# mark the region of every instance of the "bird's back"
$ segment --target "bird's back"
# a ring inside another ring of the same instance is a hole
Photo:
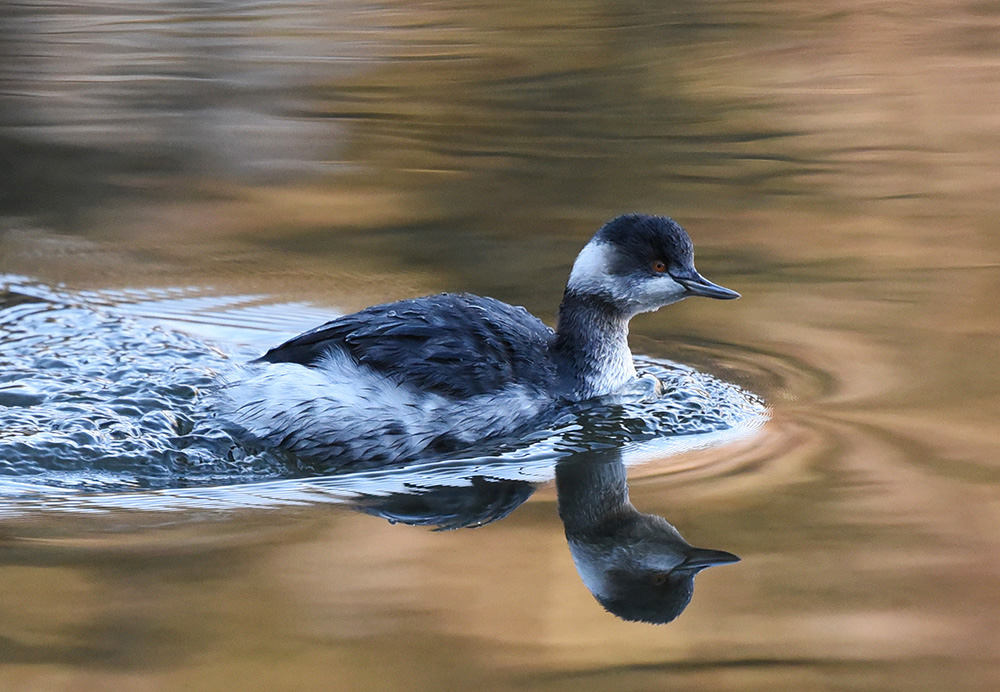
[[[550,350],[554,335],[552,330],[521,307],[515,307],[494,299],[467,294],[448,293],[369,307],[362,311],[341,317],[298,336],[268,351],[260,360],[273,363],[288,362],[314,367],[333,349],[343,350],[357,362],[412,388],[455,398],[464,398],[499,391],[512,384],[545,390],[554,386],[556,374]]]

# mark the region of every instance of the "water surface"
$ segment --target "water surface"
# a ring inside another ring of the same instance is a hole
[[[633,503],[666,517],[693,543],[734,551],[743,562],[702,574],[691,607],[663,628],[622,622],[598,608],[573,570],[549,485],[543,483],[507,517],[475,530],[429,532],[302,496],[218,503],[212,439],[201,439],[184,462],[169,445],[150,457],[169,469],[188,463],[190,493],[217,502],[152,504],[152,487],[121,488],[118,505],[66,512],[68,481],[31,507],[7,495],[0,535],[0,687],[15,689],[435,689],[992,690],[1000,686],[998,533],[1000,380],[997,85],[1000,80],[1000,15],[988,4],[958,1],[896,7],[851,3],[621,3],[339,3],[17,4],[0,18],[0,270],[25,298],[3,311],[5,340],[62,292],[50,330],[85,346],[120,337],[120,350],[89,363],[102,370],[167,353],[144,381],[174,405],[175,419],[149,418],[150,429],[196,432],[200,380],[221,361],[264,349],[274,336],[368,304],[443,290],[466,290],[521,304],[551,324],[572,258],[601,222],[625,210],[672,214],[692,233],[703,274],[745,295],[736,303],[691,300],[633,321],[633,349],[650,358],[684,364],[761,397],[771,417],[754,435],[679,453],[655,450],[629,468]],[[4,406],[37,406],[40,394],[6,371]],[[247,480],[272,483],[272,463],[263,456],[246,461]]]

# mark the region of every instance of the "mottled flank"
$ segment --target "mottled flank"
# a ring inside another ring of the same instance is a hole
[[[234,419],[256,438],[331,467],[350,462],[389,462],[432,454],[453,453],[485,439],[514,434],[527,427],[545,427],[546,415],[553,413],[556,402],[530,385],[510,383],[496,390],[458,398],[437,391],[416,389],[410,381],[400,379],[365,363],[358,363],[346,350],[331,347],[308,368],[293,363],[249,364],[245,377],[223,391],[232,404]]]

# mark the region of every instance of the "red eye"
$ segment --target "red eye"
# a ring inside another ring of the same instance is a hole
[[[653,271],[657,273],[661,273],[665,272],[667,268],[665,263],[662,261],[654,261],[652,265]]]

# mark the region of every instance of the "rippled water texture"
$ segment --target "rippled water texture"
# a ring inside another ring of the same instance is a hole
[[[0,14],[0,478],[0,689],[119,690],[988,690],[1000,689],[1000,302],[1000,127],[1000,11],[983,2],[592,3],[178,3],[8,3]],[[211,386],[226,368],[336,313],[410,296],[462,289],[523,305],[551,325],[574,254],[603,221],[626,210],[671,214],[692,233],[700,272],[745,296],[734,303],[693,299],[632,321],[632,346],[650,366],[749,395],[745,434],[663,437],[641,417],[611,416],[612,430],[571,426],[517,449],[485,450],[470,459],[431,459],[411,468],[330,475],[240,443],[209,406]],[[691,606],[673,623],[658,627],[619,621],[596,604],[573,568],[550,479],[555,458],[601,441],[624,449],[635,507],[667,518],[695,545],[733,551],[743,561],[700,574]]]
[[[0,495],[22,500],[0,505],[0,514],[45,504],[51,509],[164,506],[205,498],[209,506],[239,507],[251,496],[256,505],[272,494],[275,503],[323,487],[346,487],[354,472],[374,465],[355,462],[349,466],[313,463],[255,444],[231,421],[221,400],[226,383],[240,378],[240,364],[259,354],[247,347],[267,334],[275,344],[294,334],[294,325],[310,318],[322,323],[317,311],[286,305],[259,305],[253,297],[204,295],[194,289],[62,293],[15,277],[0,278],[0,323],[6,336],[0,350],[4,373],[0,383]],[[485,468],[487,476],[542,482],[552,480],[554,459],[589,449],[645,447],[688,450],[746,436],[766,420],[766,408],[755,396],[688,367],[642,358],[639,362],[642,371],[659,377],[667,392],[655,402],[627,401],[591,404],[577,412],[569,409],[525,439],[489,443],[454,454],[409,459],[385,472],[394,490],[414,482],[432,485],[428,468],[454,468],[456,482],[468,482],[469,468]],[[124,490],[224,486],[327,475],[343,471],[336,479],[193,494],[68,497],[60,491],[81,490],[104,493]],[[213,341],[189,334],[191,324],[226,327]],[[372,474],[360,476],[371,485]]]

